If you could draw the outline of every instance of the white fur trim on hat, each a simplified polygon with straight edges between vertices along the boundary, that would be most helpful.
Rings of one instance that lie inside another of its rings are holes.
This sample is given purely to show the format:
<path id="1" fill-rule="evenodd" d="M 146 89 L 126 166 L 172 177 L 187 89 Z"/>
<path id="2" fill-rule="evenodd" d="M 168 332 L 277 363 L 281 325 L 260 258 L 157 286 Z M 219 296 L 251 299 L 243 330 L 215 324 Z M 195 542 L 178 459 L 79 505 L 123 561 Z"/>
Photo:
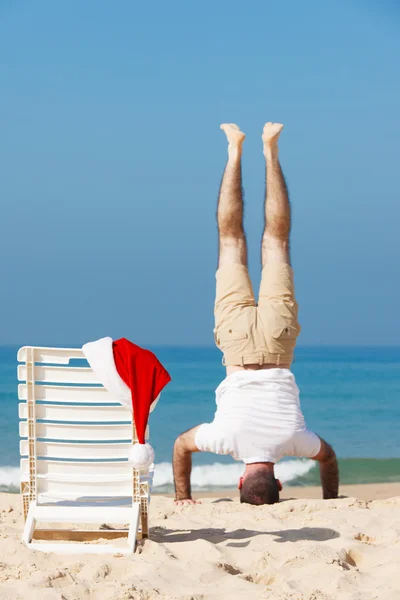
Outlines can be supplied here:
<path id="1" fill-rule="evenodd" d="M 115 365 L 112 345 L 113 341 L 111 337 L 105 337 L 93 342 L 88 343 L 83 346 L 82 350 L 92 369 L 95 374 L 104 387 L 112 394 L 116 395 L 119 402 L 132 412 L 132 406 L 131 393 L 129 388 L 119 375 Z"/>
<path id="2" fill-rule="evenodd" d="M 145 470 L 149 468 L 154 462 L 155 456 L 154 450 L 149 443 L 142 444 L 136 443 L 132 445 L 132 446 L 129 452 L 129 461 L 133 467 L 139 470 Z"/>
<path id="3" fill-rule="evenodd" d="M 111 337 L 105 337 L 95 341 L 86 344 L 81 348 L 89 364 L 96 376 L 102 384 L 111 394 L 115 395 L 120 403 L 132 412 L 132 402 L 130 389 L 119 375 L 115 365 L 113 350 L 113 341 Z M 153 411 L 160 397 L 160 393 L 151 405 L 150 412 Z"/>

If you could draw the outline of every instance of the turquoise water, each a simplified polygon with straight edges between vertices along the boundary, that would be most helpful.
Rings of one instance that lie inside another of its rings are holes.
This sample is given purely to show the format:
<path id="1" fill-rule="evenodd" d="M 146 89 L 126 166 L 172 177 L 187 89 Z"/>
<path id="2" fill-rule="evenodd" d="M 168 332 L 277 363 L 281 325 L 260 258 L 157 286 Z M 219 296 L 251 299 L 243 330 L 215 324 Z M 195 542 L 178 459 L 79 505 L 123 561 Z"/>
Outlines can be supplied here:
<path id="1" fill-rule="evenodd" d="M 398 430 L 400 423 L 400 348 L 319 348 L 303 347 L 296 350 L 296 361 L 293 368 L 300 390 L 302 407 L 309 427 L 333 444 L 340 459 L 342 483 L 358 483 L 392 481 L 400 481 L 400 436 Z M 150 419 L 151 440 L 156 452 L 156 485 L 161 490 L 169 490 L 172 482 L 171 459 L 173 441 L 179 433 L 199 423 L 212 420 L 215 409 L 214 391 L 224 376 L 219 352 L 212 348 L 165 348 L 152 348 L 170 372 L 172 379 Z M 16 370 L 16 348 L 0 347 L 0 404 L 2 415 L 0 426 L 0 489 L 11 489 L 19 482 L 17 468 L 19 461 L 18 410 Z M 235 486 L 243 466 L 229 458 L 203 453 L 194 456 L 193 486 L 205 489 Z M 295 460 L 282 465 L 280 475 L 288 485 L 308 485 L 318 483 L 318 470 L 312 462 Z"/>

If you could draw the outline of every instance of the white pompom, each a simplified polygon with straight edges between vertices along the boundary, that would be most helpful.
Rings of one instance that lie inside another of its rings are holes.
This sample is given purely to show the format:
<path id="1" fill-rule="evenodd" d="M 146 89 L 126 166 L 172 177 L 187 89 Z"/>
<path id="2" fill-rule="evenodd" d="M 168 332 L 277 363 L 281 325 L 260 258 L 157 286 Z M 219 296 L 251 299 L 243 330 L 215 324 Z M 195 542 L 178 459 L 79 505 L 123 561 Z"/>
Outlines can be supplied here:
<path id="1" fill-rule="evenodd" d="M 129 452 L 129 460 L 133 467 L 140 470 L 146 470 L 154 463 L 155 455 L 154 451 L 151 445 L 148 443 L 143 444 L 135 443 L 131 448 Z"/>

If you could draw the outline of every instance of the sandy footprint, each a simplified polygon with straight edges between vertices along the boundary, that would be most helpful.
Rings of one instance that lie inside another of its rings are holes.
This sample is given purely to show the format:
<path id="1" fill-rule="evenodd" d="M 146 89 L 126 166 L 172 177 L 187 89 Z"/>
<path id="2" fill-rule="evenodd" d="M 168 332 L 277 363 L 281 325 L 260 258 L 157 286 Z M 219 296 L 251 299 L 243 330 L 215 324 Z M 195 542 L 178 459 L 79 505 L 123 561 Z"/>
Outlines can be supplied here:
<path id="1" fill-rule="evenodd" d="M 354 539 L 361 542 L 362 543 L 370 545 L 374 545 L 376 541 L 375 538 L 361 532 L 358 532 L 354 537 Z"/>

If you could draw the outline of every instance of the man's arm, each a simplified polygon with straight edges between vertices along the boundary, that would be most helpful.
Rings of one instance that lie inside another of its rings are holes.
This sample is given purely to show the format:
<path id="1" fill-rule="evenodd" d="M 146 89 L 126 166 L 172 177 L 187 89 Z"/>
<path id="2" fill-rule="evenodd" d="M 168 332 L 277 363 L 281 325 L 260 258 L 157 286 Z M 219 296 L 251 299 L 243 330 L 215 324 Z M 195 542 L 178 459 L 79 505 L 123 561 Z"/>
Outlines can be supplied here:
<path id="1" fill-rule="evenodd" d="M 175 490 L 175 501 L 177 504 L 196 503 L 192 498 L 191 493 L 191 487 L 190 480 L 192 465 L 192 453 L 199 451 L 195 443 L 195 435 L 200 426 L 198 426 L 180 435 L 175 441 L 173 455 L 173 467 Z"/>
<path id="2" fill-rule="evenodd" d="M 323 491 L 323 499 L 333 499 L 338 497 L 339 479 L 339 472 L 337 459 L 334 450 L 328 443 L 321 439 L 321 448 L 318 454 L 313 459 L 319 462 L 320 474 Z"/>

